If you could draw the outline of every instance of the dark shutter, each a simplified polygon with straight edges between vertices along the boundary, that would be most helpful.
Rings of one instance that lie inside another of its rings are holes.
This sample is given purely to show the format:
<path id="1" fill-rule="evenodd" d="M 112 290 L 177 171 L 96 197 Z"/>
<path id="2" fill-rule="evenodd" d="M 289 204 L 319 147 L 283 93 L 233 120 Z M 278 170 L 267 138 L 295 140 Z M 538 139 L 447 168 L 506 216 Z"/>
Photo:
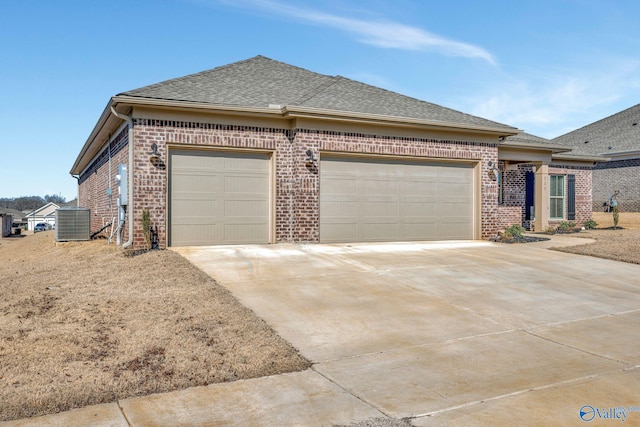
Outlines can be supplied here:
<path id="1" fill-rule="evenodd" d="M 568 175 L 567 203 L 567 220 L 575 220 L 575 175 Z"/>
<path id="2" fill-rule="evenodd" d="M 534 173 L 530 171 L 527 171 L 525 177 L 526 179 L 525 184 L 525 220 L 532 220 L 532 214 L 534 203 Z"/>

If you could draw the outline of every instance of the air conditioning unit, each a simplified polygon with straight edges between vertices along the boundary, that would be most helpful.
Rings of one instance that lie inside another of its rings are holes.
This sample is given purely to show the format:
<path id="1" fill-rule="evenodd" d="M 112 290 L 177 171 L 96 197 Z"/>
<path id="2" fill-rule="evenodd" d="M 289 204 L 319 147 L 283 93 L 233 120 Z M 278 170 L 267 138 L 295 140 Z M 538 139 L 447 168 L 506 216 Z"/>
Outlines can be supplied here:
<path id="1" fill-rule="evenodd" d="M 82 241 L 90 239 L 90 210 L 87 208 L 60 208 L 56 210 L 55 240 L 59 242 L 68 241 Z"/>

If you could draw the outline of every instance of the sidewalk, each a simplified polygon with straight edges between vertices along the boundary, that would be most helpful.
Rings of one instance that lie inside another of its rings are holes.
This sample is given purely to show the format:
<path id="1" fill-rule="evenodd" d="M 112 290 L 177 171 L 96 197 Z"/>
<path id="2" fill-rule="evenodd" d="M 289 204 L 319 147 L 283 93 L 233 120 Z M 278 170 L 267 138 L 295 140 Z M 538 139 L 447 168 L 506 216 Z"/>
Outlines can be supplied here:
<path id="1" fill-rule="evenodd" d="M 328 426 L 381 417 L 381 413 L 351 395 L 310 368 L 307 371 L 186 389 L 178 391 L 122 400 L 118 402 L 92 406 L 53 415 L 0 423 L 1 427 L 52 426 L 89 426 L 112 427 L 145 426 L 210 426 L 227 425 L 250 426 Z"/>

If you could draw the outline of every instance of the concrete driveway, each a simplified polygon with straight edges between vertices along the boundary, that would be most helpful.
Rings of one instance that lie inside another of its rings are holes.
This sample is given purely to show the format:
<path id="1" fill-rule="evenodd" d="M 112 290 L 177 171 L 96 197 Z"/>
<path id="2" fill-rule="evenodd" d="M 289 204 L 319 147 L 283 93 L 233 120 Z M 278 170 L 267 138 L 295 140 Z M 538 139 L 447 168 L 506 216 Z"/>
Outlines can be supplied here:
<path id="1" fill-rule="evenodd" d="M 413 425 L 579 424 L 591 420 L 611 421 L 610 414 L 640 424 L 640 362 L 640 266 L 546 250 L 548 246 L 583 242 L 573 238 L 558 238 L 549 243 L 509 245 L 480 242 L 455 242 L 400 244 L 292 245 L 183 248 L 175 249 L 217 280 L 266 321 L 314 363 L 313 371 L 381 414 L 396 418 L 411 417 Z"/>
<path id="2" fill-rule="evenodd" d="M 127 399 L 42 417 L 0 423 L 6 427 L 86 425 L 110 427 L 243 425 L 268 426 L 326 426 L 370 421 L 357 426 L 398 426 L 401 418 L 408 418 L 413 426 L 578 425 L 640 425 L 640 266 L 550 251 L 547 247 L 585 243 L 583 239 L 555 235 L 550 242 L 510 245 L 481 242 L 455 242 L 399 244 L 238 246 L 175 249 L 224 285 L 315 364 L 307 371 L 206 386 Z"/>

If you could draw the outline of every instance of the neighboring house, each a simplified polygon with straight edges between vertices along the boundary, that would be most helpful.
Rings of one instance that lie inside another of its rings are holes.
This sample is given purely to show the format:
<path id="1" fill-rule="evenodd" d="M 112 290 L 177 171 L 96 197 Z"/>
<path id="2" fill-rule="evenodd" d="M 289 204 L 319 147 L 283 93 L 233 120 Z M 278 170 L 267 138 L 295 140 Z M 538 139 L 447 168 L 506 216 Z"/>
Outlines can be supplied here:
<path id="1" fill-rule="evenodd" d="M 50 202 L 26 215 L 26 217 L 28 224 L 28 230 L 33 230 L 36 224 L 41 223 L 46 223 L 50 224 L 55 228 L 55 212 L 60 206 L 52 202 Z"/>
<path id="2" fill-rule="evenodd" d="M 13 215 L 0 211 L 0 238 L 2 238 L 10 236 L 12 231 Z"/>
<path id="3" fill-rule="evenodd" d="M 13 219 L 13 227 L 22 228 L 27 225 L 26 214 L 21 211 L 15 209 L 7 208 L 0 208 L 0 214 L 7 214 L 12 215 Z"/>
<path id="4" fill-rule="evenodd" d="M 550 209 L 549 172 L 585 175 L 576 185 L 590 185 L 590 161 L 560 157 L 570 148 L 509 138 L 521 133 L 519 129 L 341 77 L 324 75 L 259 56 L 242 61 L 112 96 L 70 171 L 79 181 L 79 206 L 91 209 L 91 230 L 98 230 L 118 215 L 118 165 L 130 166 L 127 176 L 119 175 L 121 189 L 128 189 L 123 234 L 124 246 L 143 247 L 142 212 L 148 208 L 152 226 L 157 227 L 159 246 L 293 242 L 349 242 L 469 239 L 491 239 L 506 225 L 525 223 L 524 208 L 520 205 L 499 204 L 499 187 L 511 187 L 511 174 L 505 174 L 499 186 L 499 165 L 509 172 L 523 163 L 535 167 L 536 229 L 548 226 Z M 549 168 L 558 159 L 571 168 Z"/>
<path id="5" fill-rule="evenodd" d="M 640 104 L 551 140 L 553 143 L 572 148 L 576 154 L 597 155 L 611 159 L 607 161 L 602 161 L 597 163 L 593 171 L 593 211 L 601 211 L 604 204 L 616 189 L 621 191 L 617 199 L 622 211 L 640 212 Z"/>
<path id="6" fill-rule="evenodd" d="M 510 146 L 523 144 L 531 146 L 547 147 L 551 152 L 548 169 L 549 205 L 548 224 L 552 226 L 557 225 L 563 221 L 582 223 L 592 218 L 592 169 L 595 162 L 606 161 L 604 157 L 595 155 L 577 154 L 563 146 L 544 138 L 525 133 L 510 137 L 500 146 L 499 154 L 501 175 L 499 193 L 499 204 L 521 208 L 524 228 L 542 230 L 534 227 L 535 209 L 535 194 L 536 164 L 525 160 L 507 161 L 502 160 Z"/>

